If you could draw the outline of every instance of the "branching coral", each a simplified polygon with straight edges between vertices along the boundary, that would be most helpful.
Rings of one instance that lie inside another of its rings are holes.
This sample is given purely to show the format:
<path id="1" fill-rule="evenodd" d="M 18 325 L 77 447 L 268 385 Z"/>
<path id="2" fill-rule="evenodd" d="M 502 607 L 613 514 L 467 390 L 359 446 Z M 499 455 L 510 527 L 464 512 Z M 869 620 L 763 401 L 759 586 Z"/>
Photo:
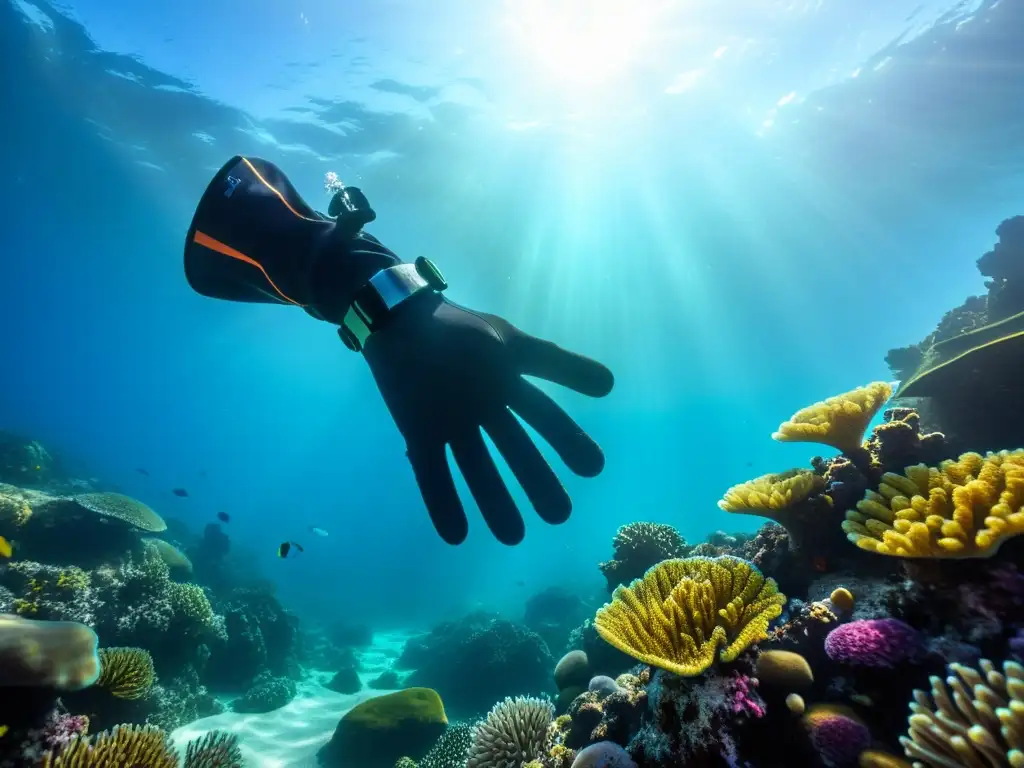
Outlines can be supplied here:
<path id="1" fill-rule="evenodd" d="M 824 444 L 835 448 L 845 454 L 852 454 L 861 449 L 864 435 L 871 421 L 892 394 L 892 386 L 884 382 L 875 382 L 866 386 L 821 401 L 799 411 L 781 425 L 773 435 L 774 439 L 781 442 L 806 442 Z"/>
<path id="2" fill-rule="evenodd" d="M 554 714 L 554 709 L 550 702 L 532 697 L 507 698 L 494 706 L 483 721 L 475 727 L 468 755 L 467 768 L 502 768 L 506 766 L 519 765 L 541 756 L 548 728 Z"/>
<path id="3" fill-rule="evenodd" d="M 114 697 L 131 700 L 140 699 L 147 695 L 155 680 L 155 672 L 152 657 L 148 651 L 138 648 L 124 647 L 126 648 L 106 648 L 100 649 L 101 674 L 95 685 L 110 692 Z"/>
<path id="4" fill-rule="evenodd" d="M 612 602 L 598 610 L 595 621 L 598 632 L 607 642 L 636 659 L 683 676 L 697 675 L 709 667 L 717 655 L 723 662 L 731 661 L 749 647 L 766 637 L 769 622 L 780 615 L 786 600 L 773 579 L 766 579 L 756 567 L 739 558 L 724 556 L 717 558 L 698 557 L 665 561 L 650 569 L 644 577 L 614 591 Z"/>
<path id="5" fill-rule="evenodd" d="M 154 511 L 146 505 L 139 501 L 130 497 L 114 493 L 89 493 L 73 496 L 74 501 L 84 508 L 98 515 L 119 520 L 141 530 L 153 533 L 165 531 L 167 527 L 163 519 Z"/>
<path id="6" fill-rule="evenodd" d="M 202 588 L 195 584 L 189 583 L 172 583 L 167 586 L 170 602 L 176 616 L 186 618 L 191 623 L 206 629 L 212 627 L 215 615 L 211 605 Z"/>
<path id="7" fill-rule="evenodd" d="M 178 768 L 178 760 L 167 733 L 161 729 L 151 726 L 120 725 L 94 736 L 78 736 L 71 740 L 66 747 L 55 754 L 51 752 L 44 756 L 41 768 L 105 768 L 109 766 L 144 766 L 148 768 Z"/>
<path id="8" fill-rule="evenodd" d="M 239 740 L 237 735 L 223 731 L 210 731 L 204 736 L 187 744 L 184 768 L 241 768 L 242 762 L 241 750 L 238 745 Z"/>
<path id="9" fill-rule="evenodd" d="M 949 675 L 945 681 L 936 676 L 930 677 L 931 693 L 914 690 L 914 702 L 910 703 L 909 734 L 900 739 L 906 755 L 914 760 L 916 768 L 958 768 L 963 765 L 972 768 L 1021 768 L 1024 764 L 1024 666 L 1007 660 L 1000 671 L 991 661 L 982 660 L 977 669 L 955 663 L 948 666 Z"/>
<path id="10" fill-rule="evenodd" d="M 908 467 L 904 475 L 885 473 L 877 493 L 870 490 L 854 511 L 847 512 L 843 528 L 850 540 L 863 549 L 881 554 L 905 557 L 989 557 L 1009 538 L 1024 533 L 1024 449 L 990 454 L 965 453 L 958 460 L 942 462 L 937 469 L 919 465 Z"/>

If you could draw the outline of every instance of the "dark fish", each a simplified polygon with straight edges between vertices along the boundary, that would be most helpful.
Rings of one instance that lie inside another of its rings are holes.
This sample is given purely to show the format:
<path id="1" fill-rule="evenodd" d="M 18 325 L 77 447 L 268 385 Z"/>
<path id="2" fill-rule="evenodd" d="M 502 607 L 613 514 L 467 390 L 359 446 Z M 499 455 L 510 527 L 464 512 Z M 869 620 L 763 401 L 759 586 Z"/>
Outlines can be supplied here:
<path id="1" fill-rule="evenodd" d="M 223 522 L 227 523 L 230 522 L 230 515 L 227 513 L 222 511 L 217 513 L 217 518 Z"/>
<path id="2" fill-rule="evenodd" d="M 515 582 L 518 587 L 524 587 L 525 585 L 525 581 L 521 580 L 519 580 Z"/>
<path id="3" fill-rule="evenodd" d="M 189 496 L 188 491 L 183 488 L 174 488 L 171 492 L 178 497 L 184 498 Z"/>
<path id="4" fill-rule="evenodd" d="M 207 476 L 207 471 L 205 470 L 200 470 L 198 474 L 199 474 L 199 477 L 204 478 L 208 477 Z"/>
<path id="5" fill-rule="evenodd" d="M 318 527 L 313 526 L 309 526 L 308 530 L 315 535 L 322 537 L 326 537 L 329 535 L 326 530 Z"/>
<path id="6" fill-rule="evenodd" d="M 278 557 L 282 558 L 293 557 L 300 553 L 305 552 L 302 546 L 296 542 L 286 541 L 278 547 Z"/>
<path id="7" fill-rule="evenodd" d="M 753 463 L 752 461 L 748 461 L 747 460 L 746 465 L 748 468 L 753 467 Z"/>
<path id="8" fill-rule="evenodd" d="M 144 468 L 136 468 L 135 471 L 140 474 L 144 476 L 150 476 L 150 473 Z"/>

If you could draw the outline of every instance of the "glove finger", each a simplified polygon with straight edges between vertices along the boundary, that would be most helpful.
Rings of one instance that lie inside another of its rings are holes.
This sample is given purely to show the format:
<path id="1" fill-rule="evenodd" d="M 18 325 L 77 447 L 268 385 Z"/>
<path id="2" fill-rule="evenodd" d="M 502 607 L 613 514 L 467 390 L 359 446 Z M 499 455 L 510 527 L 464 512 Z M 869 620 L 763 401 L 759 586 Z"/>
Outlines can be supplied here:
<path id="1" fill-rule="evenodd" d="M 613 389 L 614 376 L 608 368 L 595 360 L 564 349 L 553 343 L 530 335 L 517 329 L 507 342 L 521 373 L 545 379 L 593 397 L 603 397 Z"/>
<path id="2" fill-rule="evenodd" d="M 521 542 L 526 533 L 523 520 L 493 460 L 478 428 L 474 428 L 453 439 L 450 443 L 454 457 L 471 492 L 479 507 L 487 525 L 495 537 L 504 544 L 515 545 Z"/>
<path id="3" fill-rule="evenodd" d="M 569 495 L 525 429 L 507 408 L 503 408 L 495 417 L 485 422 L 484 427 L 526 493 L 538 515 L 547 523 L 558 524 L 565 522 L 570 515 L 572 507 Z"/>
<path id="4" fill-rule="evenodd" d="M 407 452 L 415 477 L 434 527 L 443 540 L 449 544 L 456 545 L 464 541 L 468 533 L 468 521 L 456 489 L 443 444 L 424 448 L 409 446 Z"/>
<path id="5" fill-rule="evenodd" d="M 571 471 L 580 476 L 591 477 L 598 475 L 604 467 L 604 456 L 599 446 L 549 397 L 533 384 L 521 379 L 510 397 L 509 407 L 540 434 L 556 451 Z"/>

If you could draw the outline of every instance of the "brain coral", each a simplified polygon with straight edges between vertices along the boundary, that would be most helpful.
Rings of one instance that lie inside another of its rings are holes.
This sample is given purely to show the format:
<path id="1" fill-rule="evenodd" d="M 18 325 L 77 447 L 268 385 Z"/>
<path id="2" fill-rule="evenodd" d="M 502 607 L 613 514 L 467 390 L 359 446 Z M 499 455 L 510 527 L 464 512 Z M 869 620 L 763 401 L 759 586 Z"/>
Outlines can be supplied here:
<path id="1" fill-rule="evenodd" d="M 723 556 L 717 558 L 697 557 L 665 561 L 655 566 L 628 587 L 616 588 L 611 602 L 598 611 L 595 620 L 596 629 L 607 642 L 638 660 L 683 676 L 697 675 L 709 667 L 717 655 L 723 662 L 731 661 L 750 646 L 765 638 L 770 621 L 780 615 L 786 600 L 773 579 L 766 579 L 755 566 L 739 558 Z"/>

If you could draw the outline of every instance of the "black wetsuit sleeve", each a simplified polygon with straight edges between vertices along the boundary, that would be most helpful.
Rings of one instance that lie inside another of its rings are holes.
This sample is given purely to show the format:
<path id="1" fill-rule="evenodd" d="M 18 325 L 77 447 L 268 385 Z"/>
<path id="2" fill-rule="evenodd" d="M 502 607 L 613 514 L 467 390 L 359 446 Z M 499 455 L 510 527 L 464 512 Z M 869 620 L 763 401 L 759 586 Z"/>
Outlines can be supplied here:
<path id="1" fill-rule="evenodd" d="M 235 156 L 216 174 L 199 202 L 185 243 L 185 272 L 190 285 L 202 295 L 234 301 L 289 304 L 299 306 L 320 319 L 340 323 L 355 291 L 380 269 L 399 263 L 398 257 L 370 235 L 341 236 L 333 221 L 309 206 L 278 167 L 263 159 Z"/>

